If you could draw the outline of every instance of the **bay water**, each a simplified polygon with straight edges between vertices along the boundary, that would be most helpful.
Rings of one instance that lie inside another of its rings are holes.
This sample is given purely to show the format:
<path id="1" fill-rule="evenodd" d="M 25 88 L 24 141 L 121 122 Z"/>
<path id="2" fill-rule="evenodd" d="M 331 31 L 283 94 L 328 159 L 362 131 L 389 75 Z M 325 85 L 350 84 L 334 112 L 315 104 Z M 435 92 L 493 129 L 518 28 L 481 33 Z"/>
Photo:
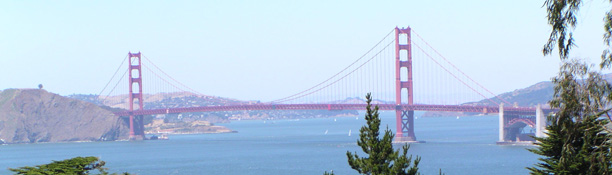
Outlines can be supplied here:
<path id="1" fill-rule="evenodd" d="M 53 160 L 62 160 L 78 156 L 95 156 L 106 162 L 106 166 L 110 172 L 127 172 L 144 175 L 171 174 L 302 174 L 322 174 L 326 171 L 333 170 L 335 174 L 357 174 L 347 163 L 346 151 L 363 153 L 356 143 L 359 136 L 359 129 L 366 123 L 362 115 L 355 117 L 347 117 L 289 120 L 243 120 L 219 125 L 225 126 L 239 132 L 235 133 L 188 135 L 170 135 L 168 140 L 60 143 L 23 144 L 0 145 L 0 174 L 12 174 L 8 169 L 49 163 Z M 424 118 L 419 117 L 422 113 L 416 111 L 415 130 L 418 139 L 427 142 L 411 144 L 408 154 L 422 157 L 418 168 L 422 174 L 438 174 L 439 170 L 448 175 L 460 174 L 529 174 L 525 168 L 538 162 L 538 156 L 525 150 L 534 146 L 502 146 L 494 144 L 498 138 L 498 115 L 460 117 L 452 116 L 446 117 Z M 382 129 L 387 126 L 394 131 L 395 125 L 395 111 L 381 111 Z M 394 148 L 400 148 L 402 144 L 394 144 Z"/>

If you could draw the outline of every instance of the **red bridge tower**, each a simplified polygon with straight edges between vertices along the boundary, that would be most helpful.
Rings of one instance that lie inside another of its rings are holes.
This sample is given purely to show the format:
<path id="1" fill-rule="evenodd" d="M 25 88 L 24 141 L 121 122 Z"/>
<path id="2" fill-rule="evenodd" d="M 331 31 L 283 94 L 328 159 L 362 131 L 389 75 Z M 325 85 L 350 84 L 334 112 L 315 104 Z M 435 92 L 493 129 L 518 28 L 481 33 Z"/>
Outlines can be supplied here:
<path id="1" fill-rule="evenodd" d="M 412 67 L 411 31 L 410 27 L 401 29 L 396 27 L 395 30 L 395 55 L 396 83 L 396 136 L 395 141 L 400 142 L 406 142 L 417 141 L 414 132 L 414 110 L 409 110 L 401 106 L 402 104 L 402 90 L 404 89 L 408 90 L 406 96 L 408 105 L 413 105 L 413 90 Z M 402 81 L 401 68 L 407 68 L 407 77 L 406 81 Z M 406 44 L 400 44 L 400 36 L 406 37 Z M 399 54 L 404 51 L 406 51 L 405 58 L 401 58 L 403 54 Z"/>
<path id="2" fill-rule="evenodd" d="M 144 131 L 144 127 L 143 116 L 141 115 L 133 116 L 134 108 L 134 104 L 137 99 L 138 109 L 136 110 L 143 110 L 143 98 L 142 87 L 141 56 L 141 52 L 133 53 L 129 52 L 129 71 L 129 113 L 130 111 L 129 120 L 129 128 L 130 126 L 129 139 L 132 140 L 141 140 L 145 139 Z M 137 86 L 138 88 L 136 92 L 134 89 Z M 137 84 L 135 87 L 134 84 Z"/>

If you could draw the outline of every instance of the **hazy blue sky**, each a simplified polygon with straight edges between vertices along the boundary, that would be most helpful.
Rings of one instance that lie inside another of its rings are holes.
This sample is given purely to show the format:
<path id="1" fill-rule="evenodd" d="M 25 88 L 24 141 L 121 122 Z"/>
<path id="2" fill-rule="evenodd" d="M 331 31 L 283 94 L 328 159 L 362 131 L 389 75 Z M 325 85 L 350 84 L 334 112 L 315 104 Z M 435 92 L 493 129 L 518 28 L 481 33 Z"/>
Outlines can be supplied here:
<path id="1" fill-rule="evenodd" d="M 140 51 L 173 77 L 204 94 L 248 100 L 256 99 L 269 100 L 286 96 L 315 84 L 334 74 L 360 56 L 394 27 L 410 26 L 446 57 L 474 79 L 497 94 L 551 79 L 558 71 L 559 59 L 555 56 L 543 57 L 540 51 L 549 33 L 542 1 L 526 0 L 512 1 L 332 1 L 219 1 L 0 1 L 0 89 L 13 88 L 34 88 L 41 82 L 48 91 L 66 95 L 74 93 L 99 93 L 129 51 Z M 603 1 L 592 1 L 584 5 L 579 17 L 580 22 L 576 35 L 578 47 L 574 52 L 573 57 L 589 58 L 598 64 L 602 48 L 602 19 L 605 9 L 610 7 Z"/>

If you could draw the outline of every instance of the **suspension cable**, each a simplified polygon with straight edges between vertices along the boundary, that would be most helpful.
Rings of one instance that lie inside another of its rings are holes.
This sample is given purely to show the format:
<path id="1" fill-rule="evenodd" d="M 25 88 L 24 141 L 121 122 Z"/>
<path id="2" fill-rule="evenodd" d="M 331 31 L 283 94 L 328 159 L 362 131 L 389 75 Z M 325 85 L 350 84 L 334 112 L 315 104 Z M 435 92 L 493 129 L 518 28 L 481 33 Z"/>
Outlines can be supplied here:
<path id="1" fill-rule="evenodd" d="M 207 96 L 187 86 L 170 76 L 161 69 L 149 59 L 145 56 L 143 55 L 144 58 L 150 63 L 158 70 L 166 76 L 183 87 L 187 89 L 191 92 L 193 92 L 197 94 L 198 95 L 203 96 Z M 161 79 L 168 83 L 174 87 L 179 89 L 180 90 L 185 91 L 184 89 L 180 88 L 179 88 L 173 84 L 168 81 L 164 79 L 153 71 L 149 69 L 152 72 Z"/>
<path id="2" fill-rule="evenodd" d="M 104 104 L 104 103 L 106 100 L 110 95 L 116 88 L 120 83 L 126 75 L 128 72 L 128 70 L 126 70 L 121 77 L 109 92 L 106 96 L 105 95 L 103 100 L 102 101 L 103 106 Z"/>
<path id="3" fill-rule="evenodd" d="M 287 99 L 280 101 L 276 101 L 279 103 L 289 101 L 309 95 L 319 91 L 336 83 L 345 78 L 353 73 L 358 70 L 377 56 L 388 47 L 396 41 L 394 40 L 393 40 L 389 43 L 382 49 L 369 59 L 351 71 L 338 79 L 318 89 L 302 95 L 288 99 Z"/>
<path id="4" fill-rule="evenodd" d="M 147 66 L 143 64 L 143 67 L 147 70 L 148 70 L 152 73 L 157 77 L 163 81 L 167 83 L 175 88 L 176 88 L 182 91 L 188 91 L 186 90 L 181 88 L 171 83 L 167 80 L 162 77 L 158 74 L 156 73 L 151 69 Z"/>
<path id="5" fill-rule="evenodd" d="M 127 54 L 119 66 L 114 73 L 111 78 L 100 92 L 99 91 L 97 98 L 96 96 L 96 100 L 99 99 L 100 96 L 112 81 L 115 77 L 116 75 L 119 71 L 127 59 L 128 57 L 128 56 Z M 116 88 L 116 85 L 115 86 Z"/>
<path id="6" fill-rule="evenodd" d="M 322 82 L 318 84 L 300 92 L 287 97 L 271 101 L 271 103 L 276 103 L 280 101 L 288 101 L 285 99 L 287 99 L 300 95 L 313 89 L 331 80 L 345 71 L 351 67 L 363 58 L 372 51 L 380 44 L 390 35 L 396 30 L 394 29 L 387 34 L 381 40 L 365 53 L 360 57 L 349 65 L 334 75 Z"/>
<path id="7" fill-rule="evenodd" d="M 512 104 L 507 101 L 496 95 L 486 88 L 474 80 L 462 71 L 459 69 L 452 63 L 442 55 L 426 41 L 421 37 L 418 33 L 414 32 L 418 38 L 422 41 L 438 55 L 446 62 L 450 64 L 451 66 L 457 70 L 467 78 L 486 91 L 498 99 L 503 103 L 507 103 L 508 105 Z M 500 105 L 497 103 L 496 103 L 496 104 Z M 486 98 L 488 97 L 483 97 Z"/>
<path id="8" fill-rule="evenodd" d="M 479 92 L 471 86 L 469 85 L 464 81 L 460 79 L 454 74 L 450 72 L 447 68 L 443 66 L 429 54 L 426 52 L 425 52 L 423 48 L 422 48 L 417 44 L 412 44 L 415 45 L 420 50 L 428 57 L 438 65 L 442 68 L 448 73 L 463 84 L 465 85 L 484 98 L 495 104 L 499 105 L 500 104 L 496 102 L 489 98 L 488 98 Z"/>

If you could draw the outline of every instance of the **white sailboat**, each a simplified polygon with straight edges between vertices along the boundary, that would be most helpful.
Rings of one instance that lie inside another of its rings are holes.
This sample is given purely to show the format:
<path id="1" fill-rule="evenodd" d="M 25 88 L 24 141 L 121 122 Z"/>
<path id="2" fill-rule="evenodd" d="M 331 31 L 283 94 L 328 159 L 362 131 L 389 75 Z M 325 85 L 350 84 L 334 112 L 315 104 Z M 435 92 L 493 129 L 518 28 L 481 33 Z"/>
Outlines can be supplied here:
<path id="1" fill-rule="evenodd" d="M 326 130 L 325 133 L 326 136 L 328 134 L 328 130 Z"/>
<path id="2" fill-rule="evenodd" d="M 351 130 L 349 130 L 348 136 L 351 136 Z"/>

